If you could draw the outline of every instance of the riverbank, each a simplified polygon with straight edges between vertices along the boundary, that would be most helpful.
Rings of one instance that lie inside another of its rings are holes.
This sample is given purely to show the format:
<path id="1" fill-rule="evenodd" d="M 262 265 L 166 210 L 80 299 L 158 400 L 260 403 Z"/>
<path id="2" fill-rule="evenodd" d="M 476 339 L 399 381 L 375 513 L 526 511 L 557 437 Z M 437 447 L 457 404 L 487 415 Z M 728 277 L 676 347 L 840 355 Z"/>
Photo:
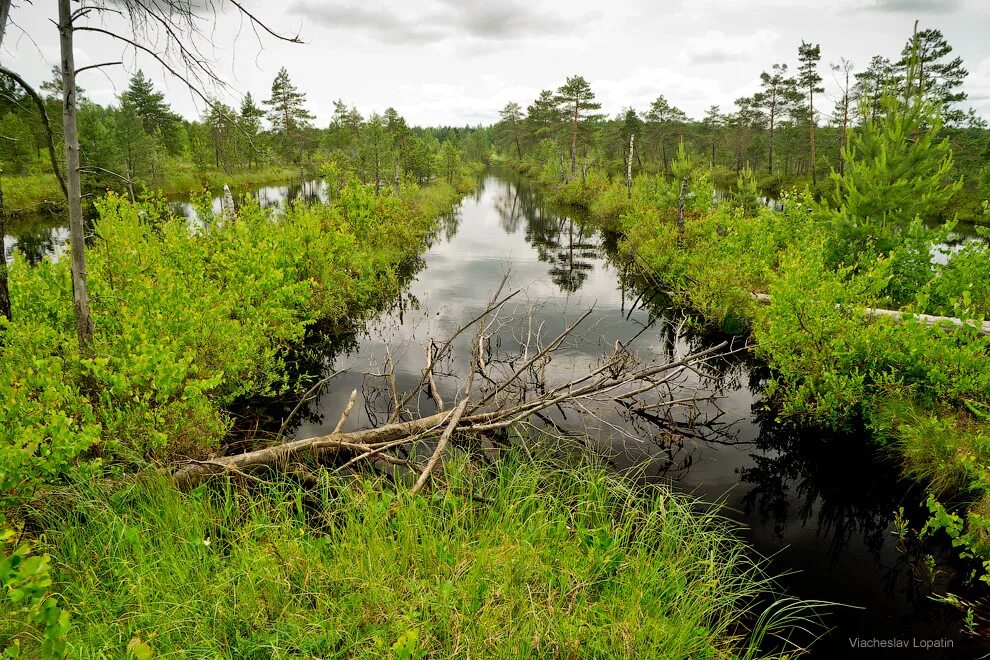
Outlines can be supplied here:
<path id="1" fill-rule="evenodd" d="M 974 576 L 986 581 L 990 559 L 990 402 L 990 368 L 986 359 L 990 341 L 973 327 L 949 332 L 910 320 L 912 312 L 962 317 L 975 323 L 990 316 L 990 255 L 985 242 L 969 243 L 946 264 L 930 264 L 929 249 L 942 236 L 912 225 L 900 248 L 866 268 L 834 267 L 835 227 L 828 212 L 807 195 L 785 194 L 783 210 L 768 209 L 757 201 L 753 184 L 742 181 L 739 192 L 718 201 L 712 183 L 702 170 L 694 170 L 684 198 L 683 231 L 678 231 L 679 184 L 657 176 L 636 178 L 630 199 L 626 185 L 595 174 L 565 182 L 542 180 L 555 200 L 585 208 L 593 221 L 620 234 L 620 248 L 632 270 L 695 316 L 695 322 L 727 333 L 751 335 L 772 373 L 766 398 L 778 414 L 842 430 L 863 422 L 873 438 L 899 458 L 907 475 L 927 485 L 930 516 L 920 535 L 946 531 L 964 559 L 979 560 Z M 866 308 L 901 308 L 907 315 L 901 320 L 866 318 L 861 311 Z M 753 293 L 769 294 L 770 305 L 755 300 Z"/>

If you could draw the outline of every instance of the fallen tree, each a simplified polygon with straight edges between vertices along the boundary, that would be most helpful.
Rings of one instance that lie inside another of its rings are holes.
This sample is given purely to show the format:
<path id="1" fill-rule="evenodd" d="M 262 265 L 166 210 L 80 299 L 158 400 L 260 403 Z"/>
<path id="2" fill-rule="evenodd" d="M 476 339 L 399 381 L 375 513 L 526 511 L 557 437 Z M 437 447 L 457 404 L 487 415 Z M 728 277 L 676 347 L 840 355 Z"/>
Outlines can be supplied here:
<path id="1" fill-rule="evenodd" d="M 861 311 L 866 318 L 888 318 L 898 321 L 913 318 L 927 327 L 942 327 L 946 329 L 969 327 L 976 327 L 979 335 L 990 335 L 990 321 L 979 323 L 954 317 L 940 316 L 878 308 L 864 307 Z M 751 293 L 752 298 L 764 304 L 769 304 L 773 301 L 770 295 L 762 293 Z"/>
<path id="2" fill-rule="evenodd" d="M 391 353 L 382 373 L 377 373 L 389 391 L 387 422 L 375 427 L 346 432 L 342 430 L 358 393 L 354 391 L 333 432 L 317 437 L 290 441 L 234 455 L 215 457 L 209 460 L 189 461 L 174 473 L 174 480 L 181 488 L 191 488 L 218 474 L 231 473 L 254 480 L 263 471 L 290 471 L 304 459 L 317 460 L 330 454 L 350 456 L 338 470 L 369 459 L 400 465 L 420 472 L 414 490 L 419 491 L 426 483 L 453 436 L 490 435 L 536 418 L 546 426 L 553 426 L 549 411 L 576 410 L 581 416 L 589 416 L 627 434 L 601 417 L 604 405 L 620 411 L 649 412 L 659 418 L 671 416 L 673 410 L 693 407 L 717 398 L 688 381 L 688 374 L 700 374 L 701 365 L 746 347 L 730 350 L 727 342 L 678 357 L 635 354 L 626 343 L 616 342 L 597 360 L 589 360 L 586 370 L 563 373 L 551 365 L 555 356 L 574 347 L 579 338 L 577 331 L 593 312 L 589 309 L 555 335 L 544 332 L 543 324 L 534 324 L 535 307 L 505 317 L 505 307 L 520 291 L 502 295 L 506 279 L 482 313 L 457 329 L 439 346 L 431 340 L 426 348 L 426 362 L 417 386 L 402 394 L 397 390 Z M 440 364 L 451 360 L 459 339 L 471 355 L 467 374 L 444 374 L 467 383 L 450 410 L 445 410 L 437 383 Z M 415 465 L 397 454 L 415 444 L 437 441 L 426 465 Z M 421 415 L 412 400 L 426 396 L 435 412 Z M 473 340 L 463 336 L 474 326 Z"/>

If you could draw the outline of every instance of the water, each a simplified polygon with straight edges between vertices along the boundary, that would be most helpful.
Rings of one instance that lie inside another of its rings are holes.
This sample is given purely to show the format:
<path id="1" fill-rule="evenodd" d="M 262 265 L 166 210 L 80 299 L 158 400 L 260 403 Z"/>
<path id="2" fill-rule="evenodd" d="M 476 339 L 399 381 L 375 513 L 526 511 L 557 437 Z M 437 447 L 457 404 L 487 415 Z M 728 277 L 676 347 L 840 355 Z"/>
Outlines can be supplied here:
<path id="1" fill-rule="evenodd" d="M 898 478 L 898 465 L 875 450 L 862 434 L 838 435 L 780 424 L 760 404 L 766 372 L 743 354 L 717 363 L 687 385 L 722 397 L 716 405 L 702 406 L 697 421 L 687 417 L 657 420 L 600 411 L 600 419 L 556 418 L 563 427 L 587 434 L 609 449 L 617 470 L 651 461 L 641 479 L 670 483 L 709 502 L 720 502 L 725 514 L 742 524 L 741 536 L 760 554 L 770 558 L 769 571 L 783 575 L 779 586 L 791 595 L 846 604 L 828 615 L 833 631 L 815 647 L 814 657 L 974 658 L 988 651 L 960 633 L 960 615 L 928 598 L 934 589 L 960 591 L 956 565 L 947 548 L 907 542 L 901 549 L 894 531 L 894 512 L 901 508 L 917 522 L 922 494 Z M 580 372 L 617 339 L 630 342 L 630 350 L 675 356 L 726 339 L 678 332 L 678 316 L 661 298 L 627 275 L 615 255 L 614 239 L 586 227 L 579 217 L 546 204 L 538 191 L 513 177 L 492 174 L 483 178 L 477 191 L 443 221 L 412 282 L 394 306 L 322 357 L 325 370 L 347 368 L 299 419 L 293 433 L 303 438 L 332 430 L 353 388 L 362 393 L 345 428 L 381 423 L 386 404 L 377 374 L 391 355 L 400 389 L 417 385 L 429 338 L 441 338 L 481 311 L 508 269 L 511 286 L 524 289 L 513 312 L 530 305 L 533 321 L 553 334 L 594 304 L 580 341 L 554 359 L 554 373 Z M 66 235 L 56 224 L 15 226 L 14 239 L 30 261 L 61 253 Z M 954 649 L 855 650 L 848 638 L 927 640 L 952 639 Z M 318 181 L 302 185 L 261 188 L 257 193 L 265 204 L 297 198 L 325 199 L 326 191 Z M 438 383 L 445 401 L 453 401 L 468 359 L 464 343 Z M 421 396 L 413 402 L 426 415 L 434 410 L 431 400 Z M 176 199 L 176 209 L 193 218 L 189 204 Z M 934 555 L 934 580 L 925 564 L 926 553 Z"/>

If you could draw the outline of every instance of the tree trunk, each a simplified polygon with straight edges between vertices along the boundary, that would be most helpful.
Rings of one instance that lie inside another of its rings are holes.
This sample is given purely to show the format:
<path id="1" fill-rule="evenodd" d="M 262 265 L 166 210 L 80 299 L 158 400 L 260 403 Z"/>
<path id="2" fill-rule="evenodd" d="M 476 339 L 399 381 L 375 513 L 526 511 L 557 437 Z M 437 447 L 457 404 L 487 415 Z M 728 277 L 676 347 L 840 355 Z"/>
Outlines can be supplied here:
<path id="1" fill-rule="evenodd" d="M 629 149 L 629 154 L 627 164 L 627 195 L 628 199 L 632 199 L 632 166 L 634 154 L 634 145 L 635 135 L 633 132 L 630 136 Z"/>
<path id="2" fill-rule="evenodd" d="M 678 200 L 677 219 L 677 228 L 679 237 L 684 235 L 685 229 L 685 201 L 688 181 L 688 177 L 686 175 L 681 179 Z"/>
<path id="3" fill-rule="evenodd" d="M 0 191 L 0 316 L 12 321 L 11 302 L 9 293 L 8 276 L 8 272 L 6 258 L 6 253 L 2 242 L 5 235 L 5 208 L 2 188 Z"/>
<path id="4" fill-rule="evenodd" d="M 573 117 L 572 131 L 570 151 L 571 165 L 571 176 L 573 177 L 576 172 L 576 148 L 578 129 L 578 113 L 579 111 L 577 102 L 575 102 Z"/>
<path id="5" fill-rule="evenodd" d="M 816 162 L 815 139 L 815 123 L 813 99 L 813 93 L 809 93 L 810 127 L 810 154 L 812 180 L 813 186 L 817 185 L 817 171 Z"/>
<path id="6" fill-rule="evenodd" d="M 80 161 L 77 120 L 76 91 L 70 0 L 58 0 L 61 61 L 63 92 L 63 123 L 66 158 L 66 171 L 67 203 L 69 218 L 71 254 L 71 275 L 76 327 L 80 353 L 84 357 L 91 356 L 94 328 L 90 307 L 85 256 L 85 237 L 81 201 Z"/>
<path id="7" fill-rule="evenodd" d="M 848 91 L 845 90 L 843 97 L 843 113 L 842 132 L 840 136 L 839 171 L 840 176 L 844 175 L 844 167 L 845 163 L 844 152 L 847 142 L 848 114 L 848 106 L 849 102 Z M 846 89 L 848 90 L 848 73 L 847 78 Z"/>
<path id="8" fill-rule="evenodd" d="M 773 169 L 773 143 L 775 123 L 775 114 L 773 110 L 771 110 L 769 119 L 768 162 L 768 170 L 772 175 Z"/>

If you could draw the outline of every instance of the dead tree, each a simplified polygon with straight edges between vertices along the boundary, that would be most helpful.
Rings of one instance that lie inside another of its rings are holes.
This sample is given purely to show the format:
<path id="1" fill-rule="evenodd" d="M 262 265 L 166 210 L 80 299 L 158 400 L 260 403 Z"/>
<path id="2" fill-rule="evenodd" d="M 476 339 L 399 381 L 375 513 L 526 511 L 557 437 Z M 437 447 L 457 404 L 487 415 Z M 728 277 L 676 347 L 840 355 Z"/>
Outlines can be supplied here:
<path id="1" fill-rule="evenodd" d="M 635 133 L 630 134 L 629 147 L 629 151 L 627 163 L 626 181 L 627 189 L 627 198 L 632 200 L 632 167 L 634 152 Z"/>
<path id="2" fill-rule="evenodd" d="M 603 417 L 607 409 L 664 419 L 672 409 L 690 407 L 713 399 L 713 395 L 690 385 L 687 376 L 700 373 L 706 364 L 727 355 L 726 342 L 679 357 L 637 354 L 620 341 L 608 346 L 599 359 L 590 359 L 585 368 L 561 371 L 559 358 L 592 329 L 584 330 L 592 310 L 584 312 L 558 333 L 551 335 L 539 325 L 533 327 L 533 310 L 507 312 L 507 306 L 520 291 L 501 295 L 501 288 L 482 312 L 451 334 L 442 344 L 430 343 L 426 353 L 426 362 L 417 385 L 403 394 L 395 388 L 394 363 L 390 352 L 382 372 L 374 374 L 384 382 L 390 409 L 387 421 L 376 427 L 344 432 L 343 423 L 352 408 L 354 394 L 333 432 L 323 436 L 286 442 L 231 456 L 219 456 L 207 461 L 190 461 L 174 473 L 175 482 L 182 488 L 191 488 L 217 474 L 232 473 L 257 479 L 260 473 L 292 471 L 295 463 L 336 455 L 338 469 L 348 468 L 359 462 L 375 459 L 417 471 L 414 491 L 423 489 L 453 439 L 492 438 L 508 428 L 539 424 L 553 426 L 552 414 L 572 412 L 579 418 L 595 420 L 623 432 Z M 447 376 L 465 384 L 448 409 L 437 393 L 437 369 L 444 360 L 453 358 L 455 346 L 466 342 L 471 357 L 466 373 Z M 426 464 L 417 465 L 396 453 L 414 446 L 433 446 Z M 417 401 L 423 395 L 435 400 L 435 412 L 421 415 Z"/>

